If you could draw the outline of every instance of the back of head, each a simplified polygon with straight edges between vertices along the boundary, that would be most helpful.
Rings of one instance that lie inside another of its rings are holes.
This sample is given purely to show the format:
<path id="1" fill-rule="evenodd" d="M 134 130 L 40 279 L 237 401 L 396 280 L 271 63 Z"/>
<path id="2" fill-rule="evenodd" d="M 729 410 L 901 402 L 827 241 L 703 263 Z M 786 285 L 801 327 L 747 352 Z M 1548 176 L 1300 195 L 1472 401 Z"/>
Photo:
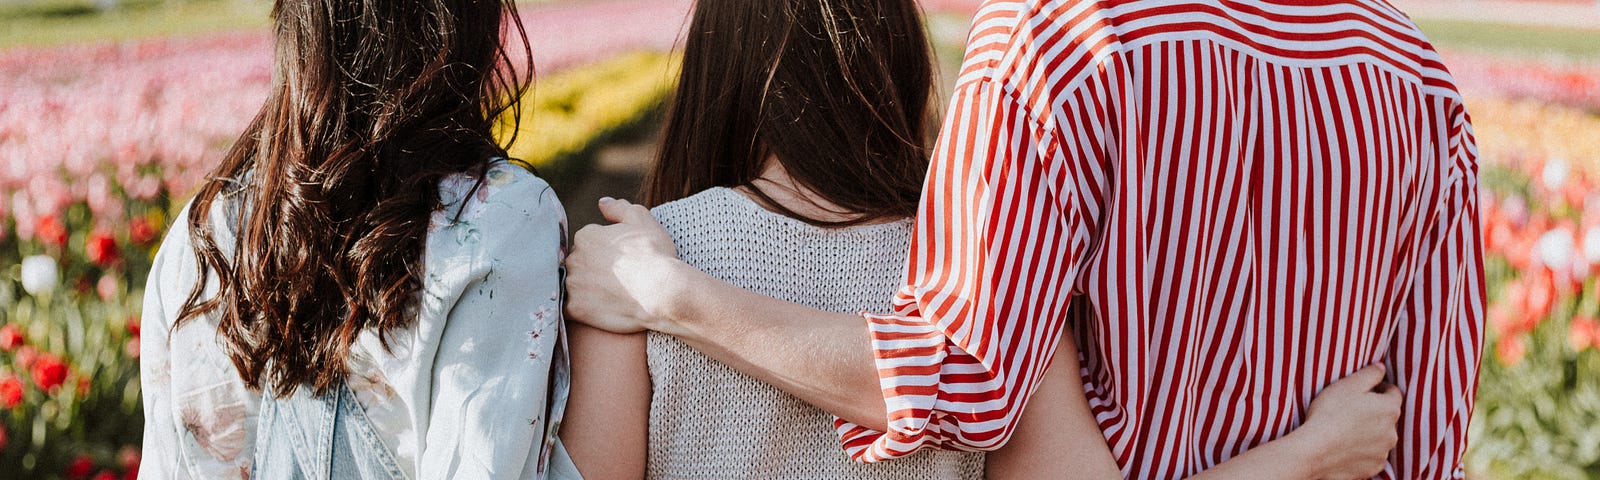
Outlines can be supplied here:
<path id="1" fill-rule="evenodd" d="M 768 158 L 776 159 L 800 185 L 857 216 L 848 222 L 820 222 L 787 210 L 782 213 L 821 225 L 837 226 L 914 215 L 927 162 L 927 121 L 933 71 L 931 52 L 919 6 L 911 0 L 698 0 L 686 45 L 679 90 L 670 107 L 662 149 L 645 188 L 645 203 L 652 206 L 685 197 L 710 187 L 745 185 L 758 178 Z"/>
<path id="2" fill-rule="evenodd" d="M 219 316 L 219 329 L 243 378 L 251 387 L 269 386 L 284 394 L 306 383 L 324 392 L 345 378 L 347 353 L 361 332 L 371 327 L 383 335 L 416 321 L 410 314 L 422 282 L 421 262 L 429 217 L 439 206 L 439 182 L 448 175 L 483 170 L 493 157 L 505 154 L 492 135 L 495 118 L 511 108 L 530 78 L 512 70 L 502 40 L 508 23 L 523 33 L 511 0 L 277 0 L 272 11 L 275 24 L 274 83 L 266 104 L 196 198 L 189 219 L 202 277 L 215 272 L 220 289 L 208 299 L 196 288 L 180 317 L 182 323 L 208 311 Z M 242 202 L 232 258 L 223 257 L 210 228 L 211 204 L 227 196 Z"/>

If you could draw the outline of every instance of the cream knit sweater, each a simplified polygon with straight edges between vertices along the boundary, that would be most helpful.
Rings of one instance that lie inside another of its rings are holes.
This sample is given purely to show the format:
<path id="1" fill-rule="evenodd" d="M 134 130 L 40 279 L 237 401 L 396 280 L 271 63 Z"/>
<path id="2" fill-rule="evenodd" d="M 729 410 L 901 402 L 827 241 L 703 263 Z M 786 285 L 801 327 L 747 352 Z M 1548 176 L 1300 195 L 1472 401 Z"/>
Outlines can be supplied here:
<path id="1" fill-rule="evenodd" d="M 648 478 L 668 479 L 974 479 L 982 477 L 982 454 L 927 450 L 909 458 L 871 465 L 854 464 L 842 451 L 830 415 L 698 353 L 670 336 L 651 332 L 648 342 L 648 361 L 653 387 L 650 417 Z M 654 213 L 674 239 L 681 258 L 714 277 L 758 293 L 828 311 L 885 313 L 901 278 L 912 232 L 910 220 L 844 229 L 823 229 L 768 211 L 735 190 L 716 188 L 655 208 Z"/>

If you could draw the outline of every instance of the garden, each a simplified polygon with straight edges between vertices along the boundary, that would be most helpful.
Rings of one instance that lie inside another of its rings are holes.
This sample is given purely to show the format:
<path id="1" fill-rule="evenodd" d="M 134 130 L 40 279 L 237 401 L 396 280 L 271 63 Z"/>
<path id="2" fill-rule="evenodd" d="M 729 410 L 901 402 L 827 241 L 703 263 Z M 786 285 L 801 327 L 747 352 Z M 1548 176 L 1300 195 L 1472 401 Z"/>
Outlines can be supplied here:
<path id="1" fill-rule="evenodd" d="M 92 40 L 53 33 L 0 33 L 0 478 L 135 479 L 142 425 L 138 376 L 139 313 L 144 279 L 166 226 L 263 100 L 270 80 L 271 43 L 264 16 L 267 2 L 235 0 L 133 3 L 121 16 L 124 30 L 93 23 L 57 25 L 53 16 L 27 17 L 29 10 L 0 3 L 0 30 L 37 21 Z M 1546 51 L 1492 49 L 1464 40 L 1438 44 L 1468 99 L 1481 151 L 1483 223 L 1490 297 L 1489 330 L 1467 465 L 1473 479 L 1600 479 L 1600 53 L 1586 48 Z M 528 114 L 514 145 L 511 153 L 534 164 L 562 192 L 589 180 L 599 152 L 614 144 L 648 144 L 674 77 L 676 43 L 691 0 L 588 0 L 526 3 L 523 14 L 535 55 L 538 84 L 522 101 Z M 926 0 L 941 61 L 956 61 L 974 0 Z M 228 20 L 234 27 L 169 26 L 158 18 L 165 7 Z M 1574 33 L 1579 38 L 1600 46 L 1600 30 Z"/>

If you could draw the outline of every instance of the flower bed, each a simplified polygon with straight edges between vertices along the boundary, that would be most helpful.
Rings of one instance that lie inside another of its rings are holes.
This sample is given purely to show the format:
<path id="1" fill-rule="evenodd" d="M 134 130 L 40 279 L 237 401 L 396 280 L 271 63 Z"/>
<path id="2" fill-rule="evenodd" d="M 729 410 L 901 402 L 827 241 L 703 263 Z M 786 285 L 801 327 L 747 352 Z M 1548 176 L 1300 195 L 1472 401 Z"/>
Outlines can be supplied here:
<path id="1" fill-rule="evenodd" d="M 1494 478 L 1590 479 L 1600 477 L 1600 398 L 1600 238 L 1600 186 L 1594 182 L 1600 172 L 1600 151 L 1593 138 L 1600 133 L 1600 118 L 1571 107 L 1491 96 L 1469 96 L 1469 104 L 1478 134 L 1483 172 L 1482 214 L 1487 277 L 1491 303 L 1487 316 L 1489 333 L 1472 432 L 1469 465 L 1471 471 Z"/>

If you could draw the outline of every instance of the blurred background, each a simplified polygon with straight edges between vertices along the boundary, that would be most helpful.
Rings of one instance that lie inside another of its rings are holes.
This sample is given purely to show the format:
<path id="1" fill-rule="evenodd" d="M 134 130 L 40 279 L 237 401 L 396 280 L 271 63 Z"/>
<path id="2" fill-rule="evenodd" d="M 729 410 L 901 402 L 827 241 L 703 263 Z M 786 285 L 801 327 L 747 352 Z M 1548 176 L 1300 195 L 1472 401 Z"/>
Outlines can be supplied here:
<path id="1" fill-rule="evenodd" d="M 0 0 L 0 478 L 135 479 L 142 425 L 138 381 L 139 309 L 145 275 L 166 225 L 258 108 L 270 80 L 269 0 Z M 1484 479 L 1600 479 L 1600 269 L 1600 0 L 1395 0 L 1435 41 L 1467 97 L 1482 152 L 1484 232 L 1491 292 L 1490 326 L 1468 461 L 1470 477 Z M 537 89 L 522 101 L 531 114 L 512 153 L 535 164 L 564 197 L 576 225 L 597 221 L 593 200 L 603 195 L 631 197 L 653 152 L 661 105 L 673 86 L 676 44 L 691 0 L 572 0 L 523 2 L 523 20 L 530 29 L 538 73 Z M 923 0 L 947 80 L 956 66 L 975 0 Z"/>

